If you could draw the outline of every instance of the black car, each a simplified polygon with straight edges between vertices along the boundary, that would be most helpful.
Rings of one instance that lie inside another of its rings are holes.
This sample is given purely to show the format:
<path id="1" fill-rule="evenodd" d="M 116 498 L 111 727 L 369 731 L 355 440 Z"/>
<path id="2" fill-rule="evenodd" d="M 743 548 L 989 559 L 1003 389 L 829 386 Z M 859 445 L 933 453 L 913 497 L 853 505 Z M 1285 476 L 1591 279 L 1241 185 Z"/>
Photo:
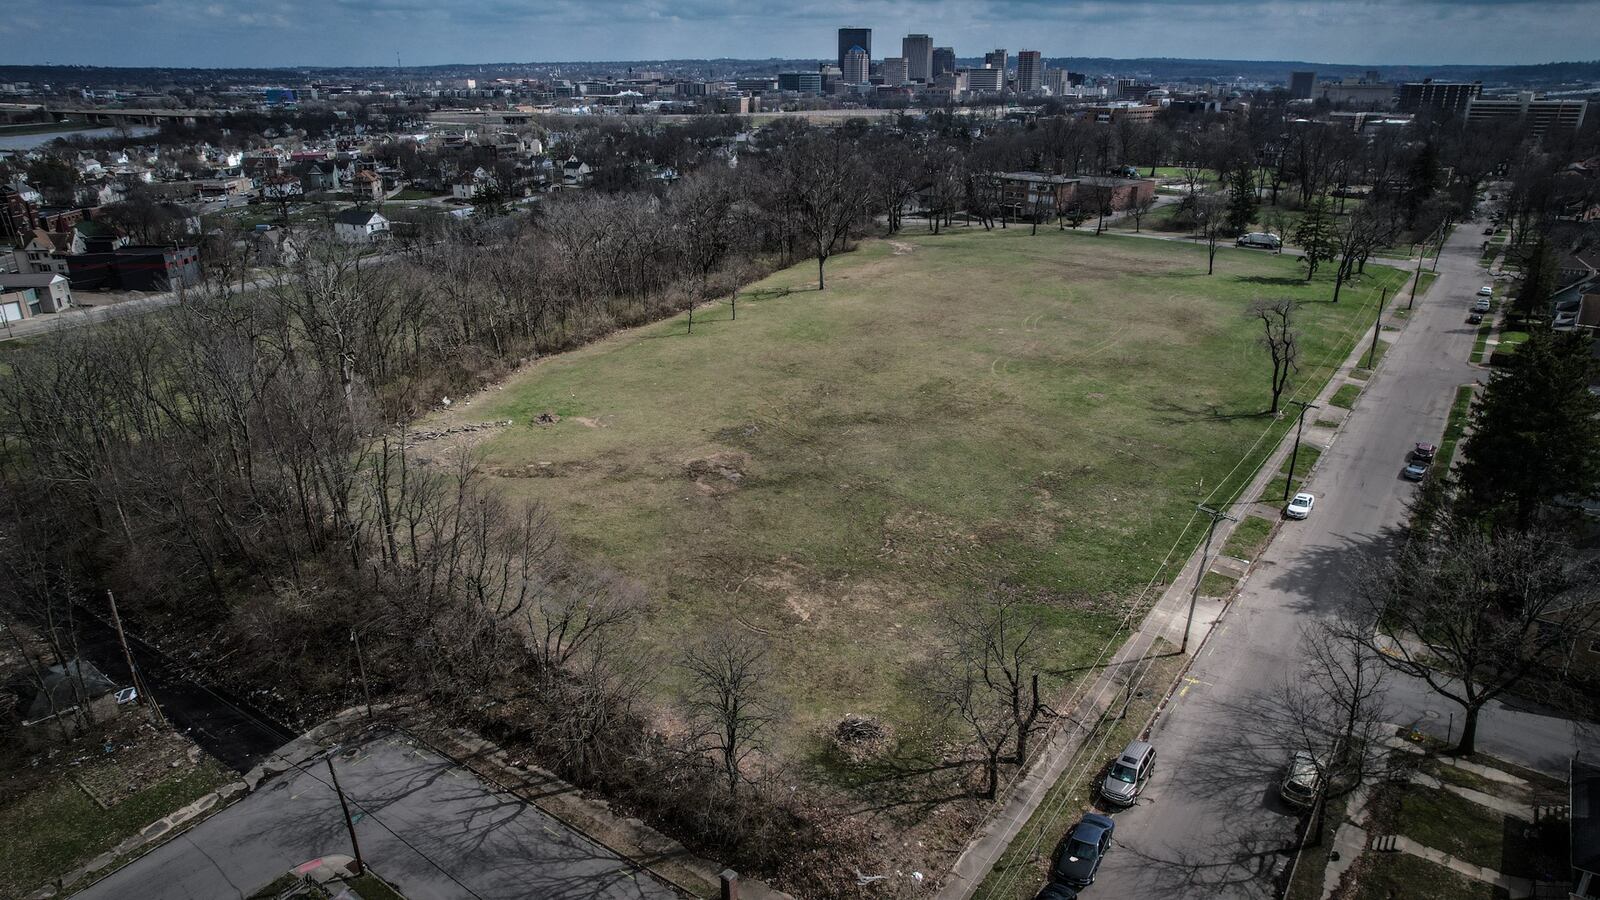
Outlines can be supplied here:
<path id="1" fill-rule="evenodd" d="M 1483 321 L 1483 314 L 1475 311 L 1468 314 L 1467 321 L 1468 324 L 1476 325 L 1479 324 Z"/>
<path id="2" fill-rule="evenodd" d="M 1074 889 L 1064 884 L 1053 882 L 1044 887 L 1036 896 L 1034 900 L 1077 900 L 1079 894 Z"/>
<path id="3" fill-rule="evenodd" d="M 1062 842 L 1052 869 L 1052 883 L 1059 883 L 1075 888 L 1085 887 L 1092 883 L 1103 858 L 1110 848 L 1115 822 L 1106 816 L 1091 813 L 1086 815 L 1068 831 Z"/>

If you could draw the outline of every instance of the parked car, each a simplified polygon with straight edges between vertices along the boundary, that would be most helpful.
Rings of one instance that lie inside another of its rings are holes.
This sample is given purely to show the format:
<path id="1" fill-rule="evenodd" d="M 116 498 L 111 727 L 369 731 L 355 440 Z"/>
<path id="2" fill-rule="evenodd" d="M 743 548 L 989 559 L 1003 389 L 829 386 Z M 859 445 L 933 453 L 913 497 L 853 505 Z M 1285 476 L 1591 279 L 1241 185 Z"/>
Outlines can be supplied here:
<path id="1" fill-rule="evenodd" d="M 1410 456 L 1413 461 L 1421 461 L 1425 462 L 1433 460 L 1437 452 L 1438 448 L 1436 444 L 1425 442 L 1417 442 L 1411 451 Z"/>
<path id="2" fill-rule="evenodd" d="M 1136 740 L 1129 743 L 1113 763 L 1100 788 L 1100 795 L 1109 803 L 1125 807 L 1134 803 L 1152 774 L 1156 759 L 1156 751 L 1150 743 Z"/>
<path id="3" fill-rule="evenodd" d="M 1489 225 L 1484 229 L 1483 234 L 1487 236 L 1492 236 L 1497 232 L 1497 228 L 1493 225 Z"/>
<path id="4" fill-rule="evenodd" d="M 1111 845 L 1115 822 L 1106 816 L 1091 813 L 1086 815 L 1069 829 L 1061 844 L 1051 871 L 1052 883 L 1059 883 L 1074 888 L 1081 888 L 1092 884 L 1096 873 Z"/>
<path id="5" fill-rule="evenodd" d="M 1312 511 L 1315 501 L 1314 495 L 1306 492 L 1296 493 L 1285 508 L 1285 515 L 1290 518 L 1297 519 L 1306 519 Z"/>
<path id="6" fill-rule="evenodd" d="M 1493 289 L 1492 285 L 1484 285 L 1477 291 L 1477 296 L 1488 298 L 1493 296 Z"/>
<path id="7" fill-rule="evenodd" d="M 1467 321 L 1468 324 L 1477 325 L 1483 321 L 1483 313 L 1475 311 L 1468 314 Z"/>
<path id="8" fill-rule="evenodd" d="M 1486 297 L 1479 297 L 1475 302 L 1472 308 L 1474 312 L 1485 313 L 1489 312 L 1491 308 L 1491 300 Z"/>
<path id="9" fill-rule="evenodd" d="M 1035 900 L 1077 900 L 1079 895 L 1076 890 L 1064 884 L 1053 882 L 1048 884 L 1036 895 Z"/>
<path id="10" fill-rule="evenodd" d="M 1282 239 L 1275 234 L 1263 232 L 1252 232 L 1240 236 L 1236 241 L 1236 247 L 1252 247 L 1273 250 L 1281 249 Z"/>
<path id="11" fill-rule="evenodd" d="M 1281 798 L 1290 805 L 1300 808 L 1309 808 L 1315 800 L 1320 787 L 1320 767 L 1315 758 L 1309 751 L 1299 750 L 1293 755 L 1279 790 Z"/>
<path id="12" fill-rule="evenodd" d="M 1429 463 L 1425 461 L 1412 461 L 1406 465 L 1402 472 L 1402 476 L 1407 480 L 1421 482 L 1425 476 L 1429 467 Z"/>

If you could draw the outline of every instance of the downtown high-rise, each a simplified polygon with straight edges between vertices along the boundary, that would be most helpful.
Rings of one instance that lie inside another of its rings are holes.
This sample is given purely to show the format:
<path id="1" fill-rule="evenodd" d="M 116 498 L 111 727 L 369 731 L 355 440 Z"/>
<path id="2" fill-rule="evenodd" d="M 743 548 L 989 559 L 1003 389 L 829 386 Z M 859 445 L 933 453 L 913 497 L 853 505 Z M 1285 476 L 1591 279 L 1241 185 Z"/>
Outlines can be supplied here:
<path id="1" fill-rule="evenodd" d="M 932 81 L 933 69 L 933 42 L 928 34 L 911 34 L 904 37 L 902 43 L 902 56 L 906 59 L 910 80 L 926 83 Z"/>
<path id="2" fill-rule="evenodd" d="M 1043 68 L 1040 50 L 1021 50 L 1018 55 L 1017 72 L 1017 91 L 1022 94 L 1037 93 L 1042 89 Z"/>
<path id="3" fill-rule="evenodd" d="M 838 33 L 838 44 L 837 63 L 842 73 L 845 69 L 846 58 L 853 47 L 859 47 L 870 61 L 872 54 L 872 32 L 870 28 L 839 28 Z"/>

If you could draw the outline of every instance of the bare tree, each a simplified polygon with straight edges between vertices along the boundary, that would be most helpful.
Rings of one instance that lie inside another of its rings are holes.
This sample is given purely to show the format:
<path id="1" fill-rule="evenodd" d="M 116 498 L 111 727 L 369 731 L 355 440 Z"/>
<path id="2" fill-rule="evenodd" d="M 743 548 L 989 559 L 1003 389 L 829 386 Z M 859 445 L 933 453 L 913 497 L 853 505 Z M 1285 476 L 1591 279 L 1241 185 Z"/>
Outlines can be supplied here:
<path id="1" fill-rule="evenodd" d="M 687 705 L 694 730 L 693 745 L 697 751 L 714 754 L 726 780 L 730 794 L 736 792 L 743 775 L 744 765 L 750 756 L 765 749 L 767 732 L 776 720 L 775 712 L 767 696 L 765 654 L 763 647 L 724 634 L 712 637 L 703 645 L 686 652 L 682 665 L 689 679 Z"/>
<path id="2" fill-rule="evenodd" d="M 1142 226 L 1142 220 L 1152 211 L 1156 204 L 1156 197 L 1153 193 L 1148 195 L 1138 194 L 1133 203 L 1128 209 L 1128 216 L 1134 220 L 1136 233 L 1140 233 Z"/>
<path id="3" fill-rule="evenodd" d="M 1019 591 L 1006 587 L 996 587 L 983 596 L 952 605 L 943 616 L 950 642 L 943 662 L 941 699 L 964 724 L 981 751 L 985 775 L 984 795 L 992 800 L 998 788 L 998 767 L 1003 760 L 1025 766 L 1029 753 L 1029 740 L 1050 711 L 1040 699 L 1036 623 Z"/>
<path id="4" fill-rule="evenodd" d="M 1208 265 L 1207 275 L 1214 274 L 1214 265 L 1218 247 L 1228 227 L 1227 197 L 1223 194 L 1209 193 L 1197 196 L 1194 210 L 1197 232 L 1207 247 Z"/>
<path id="5" fill-rule="evenodd" d="M 1485 704 L 1518 686 L 1533 673 L 1559 674 L 1566 671 L 1580 635 L 1600 622 L 1600 564 L 1591 559 L 1580 559 L 1560 533 L 1546 526 L 1489 532 L 1477 521 L 1448 515 L 1439 517 L 1432 533 L 1414 533 L 1399 553 L 1369 559 L 1358 570 L 1352 585 L 1358 615 L 1352 632 L 1393 669 L 1425 682 L 1434 693 L 1461 706 L 1465 714 L 1456 754 L 1473 754 L 1479 716 Z"/>
<path id="6" fill-rule="evenodd" d="M 784 158 L 785 173 L 799 227 L 818 262 L 818 290 L 825 290 L 825 265 L 829 257 L 848 241 L 850 230 L 864 214 L 870 195 L 866 171 L 860 159 L 841 135 L 806 135 L 791 147 Z"/>
<path id="7" fill-rule="evenodd" d="M 1279 412 L 1281 397 L 1291 376 L 1298 372 L 1299 332 L 1293 325 L 1296 302 L 1289 298 L 1280 298 L 1274 300 L 1258 299 L 1248 307 L 1247 316 L 1262 323 L 1263 331 L 1258 343 L 1268 352 L 1272 365 L 1271 382 L 1271 403 L 1269 414 L 1276 416 Z"/>

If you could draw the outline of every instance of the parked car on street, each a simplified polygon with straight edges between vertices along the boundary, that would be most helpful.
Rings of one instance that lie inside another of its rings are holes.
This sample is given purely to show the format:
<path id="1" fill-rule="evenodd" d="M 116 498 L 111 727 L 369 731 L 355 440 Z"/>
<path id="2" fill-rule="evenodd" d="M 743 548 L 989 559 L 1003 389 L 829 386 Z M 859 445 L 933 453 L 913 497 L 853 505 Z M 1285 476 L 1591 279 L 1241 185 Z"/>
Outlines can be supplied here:
<path id="1" fill-rule="evenodd" d="M 1483 320 L 1483 314 L 1474 310 L 1467 317 L 1467 323 L 1474 325 L 1481 324 Z"/>
<path id="2" fill-rule="evenodd" d="M 1051 883 L 1059 883 L 1074 888 L 1082 888 L 1092 883 L 1096 873 L 1111 845 L 1114 823 L 1109 817 L 1091 813 L 1086 815 L 1069 829 L 1061 844 L 1051 871 Z"/>
<path id="3" fill-rule="evenodd" d="M 1486 297 L 1479 297 L 1475 302 L 1472 308 L 1474 312 L 1485 313 L 1489 312 L 1491 308 L 1491 300 Z"/>
<path id="4" fill-rule="evenodd" d="M 1296 493 L 1285 508 L 1285 515 L 1290 518 L 1297 519 L 1306 519 L 1312 511 L 1316 498 L 1311 494 L 1306 492 Z"/>
<path id="5" fill-rule="evenodd" d="M 1478 296 L 1487 298 L 1493 296 L 1493 289 L 1492 285 L 1484 285 L 1478 290 L 1477 294 Z"/>
<path id="6" fill-rule="evenodd" d="M 1429 467 L 1429 463 L 1425 461 L 1416 461 L 1414 460 L 1406 465 L 1402 472 L 1402 477 L 1408 480 L 1420 482 L 1425 477 Z"/>
<path id="7" fill-rule="evenodd" d="M 1100 788 L 1101 797 L 1111 804 L 1126 807 L 1135 802 L 1153 772 L 1157 753 L 1149 742 L 1131 741 L 1113 763 Z"/>
<path id="8" fill-rule="evenodd" d="M 1414 446 L 1410 454 L 1410 458 L 1414 461 L 1431 461 L 1435 456 L 1438 450 L 1437 445 L 1427 442 L 1417 442 Z"/>
<path id="9" fill-rule="evenodd" d="M 1074 889 L 1064 884 L 1052 882 L 1048 884 L 1036 895 L 1035 900 L 1077 900 L 1079 895 Z"/>
<path id="10" fill-rule="evenodd" d="M 1321 784 L 1320 767 L 1315 758 L 1308 750 L 1298 750 L 1293 756 L 1279 790 L 1281 798 L 1290 805 L 1300 808 L 1308 808 L 1314 803 Z"/>

